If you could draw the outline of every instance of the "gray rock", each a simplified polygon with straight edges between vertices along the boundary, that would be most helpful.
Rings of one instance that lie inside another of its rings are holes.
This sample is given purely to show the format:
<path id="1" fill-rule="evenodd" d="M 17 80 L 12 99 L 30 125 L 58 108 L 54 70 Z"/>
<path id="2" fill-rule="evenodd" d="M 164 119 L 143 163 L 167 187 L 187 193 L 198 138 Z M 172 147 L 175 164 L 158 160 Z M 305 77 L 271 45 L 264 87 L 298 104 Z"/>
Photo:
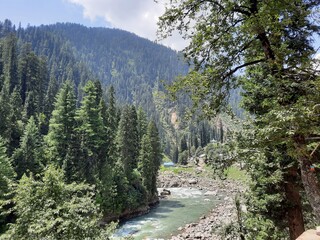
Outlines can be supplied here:
<path id="1" fill-rule="evenodd" d="M 198 232 L 195 234 L 195 238 L 200 239 L 201 239 L 203 235 L 202 232 Z"/>
<path id="2" fill-rule="evenodd" d="M 170 190 L 165 189 L 164 188 L 160 194 L 160 196 L 166 196 L 171 194 Z"/>
<path id="3" fill-rule="evenodd" d="M 204 196 L 216 196 L 217 195 L 217 191 L 208 191 L 204 193 Z"/>
<path id="4" fill-rule="evenodd" d="M 198 182 L 197 179 L 191 179 L 187 182 L 190 184 L 196 184 Z"/>
<path id="5" fill-rule="evenodd" d="M 177 182 L 175 181 L 170 183 L 170 187 L 178 187 L 181 185 Z"/>

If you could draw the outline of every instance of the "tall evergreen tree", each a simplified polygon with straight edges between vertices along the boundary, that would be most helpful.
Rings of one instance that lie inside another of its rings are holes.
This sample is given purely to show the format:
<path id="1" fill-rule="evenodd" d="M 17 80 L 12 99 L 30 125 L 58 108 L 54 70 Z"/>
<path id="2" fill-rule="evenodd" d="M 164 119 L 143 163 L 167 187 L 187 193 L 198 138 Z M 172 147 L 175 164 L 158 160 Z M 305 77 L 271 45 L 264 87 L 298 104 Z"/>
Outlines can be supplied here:
<path id="1" fill-rule="evenodd" d="M 3 43 L 2 51 L 4 81 L 8 82 L 9 89 L 9 93 L 11 93 L 14 89 L 14 88 L 19 86 L 18 69 L 17 44 L 17 40 L 16 36 L 12 33 L 5 37 Z"/>
<path id="2" fill-rule="evenodd" d="M 101 166 L 100 162 L 106 160 L 102 158 L 106 149 L 104 149 L 106 139 L 103 138 L 105 131 L 103 123 L 103 119 L 101 115 L 101 109 L 99 105 L 101 98 L 94 82 L 88 81 L 84 89 L 85 96 L 83 98 L 81 107 L 77 110 L 76 115 L 76 119 L 78 123 L 77 131 L 79 135 L 81 142 L 82 155 L 81 164 L 82 173 L 84 178 L 90 183 L 94 182 L 94 177 L 98 170 L 98 166 Z"/>
<path id="3" fill-rule="evenodd" d="M 152 121 L 148 124 L 147 135 L 148 135 L 150 139 L 151 151 L 151 155 L 150 155 L 152 163 L 152 168 L 151 189 L 151 193 L 153 197 L 157 195 L 157 180 L 158 172 L 160 168 L 162 160 L 162 151 L 160 138 L 158 129 L 154 121 Z"/>
<path id="4" fill-rule="evenodd" d="M 54 76 L 50 76 L 50 80 L 49 82 L 47 91 L 45 96 L 45 100 L 44 112 L 48 120 L 49 118 L 50 120 L 52 112 L 54 108 L 55 98 L 58 92 L 59 88 L 58 82 Z"/>
<path id="5" fill-rule="evenodd" d="M 11 107 L 10 102 L 9 83 L 7 82 L 5 82 L 0 93 L 0 134 L 5 141 L 9 143 L 11 140 L 11 121 L 10 123 L 11 117 Z"/>
<path id="6" fill-rule="evenodd" d="M 71 157 L 76 153 L 70 155 L 69 151 L 76 151 L 77 147 L 75 147 L 76 142 L 76 125 L 75 121 L 76 107 L 76 99 L 74 93 L 74 86 L 70 81 L 66 81 L 60 90 L 57 95 L 56 100 L 50 121 L 49 126 L 49 130 L 48 134 L 45 138 L 46 143 L 48 147 L 47 149 L 48 153 L 48 159 L 56 164 L 61 167 L 64 165 L 68 166 L 69 171 L 67 171 L 66 176 L 69 178 L 72 173 L 72 168 L 74 168 L 69 166 L 75 166 L 77 164 L 74 162 L 64 162 L 67 161 L 71 161 Z"/>
<path id="7" fill-rule="evenodd" d="M 107 119 L 106 123 L 107 131 L 107 150 L 109 162 L 109 164 L 112 164 L 116 162 L 117 157 L 116 142 L 116 138 L 119 120 L 118 122 L 118 114 L 116 106 L 115 97 L 115 92 L 113 86 L 111 86 L 108 91 L 107 98 L 108 98 L 107 111 Z"/>
<path id="8" fill-rule="evenodd" d="M 40 136 L 38 128 L 35 121 L 33 115 L 28 121 L 27 125 L 25 127 L 23 135 L 20 142 L 20 146 L 13 154 L 14 166 L 17 174 L 17 178 L 20 179 L 24 173 L 31 172 L 34 174 L 40 173 L 43 168 L 43 151 L 42 140 Z"/>
<path id="9" fill-rule="evenodd" d="M 143 107 L 139 107 L 137 113 L 138 127 L 137 125 L 138 130 L 139 144 L 142 140 L 142 138 L 147 132 L 147 128 L 148 126 L 146 114 L 142 108 Z"/>
<path id="10" fill-rule="evenodd" d="M 8 128 L 12 130 L 11 131 L 10 142 L 8 148 L 8 154 L 11 156 L 14 150 L 15 149 L 19 147 L 20 138 L 22 134 L 23 130 L 22 123 L 22 102 L 20 94 L 18 88 L 15 88 L 12 93 L 10 99 L 10 105 L 12 110 L 10 113 L 10 127 L 8 124 Z"/>
<path id="11" fill-rule="evenodd" d="M 122 112 L 118 130 L 117 139 L 117 143 L 119 155 L 119 159 L 124 169 L 126 175 L 128 179 L 130 179 L 132 172 L 137 166 L 137 160 L 139 151 L 138 147 L 139 147 L 138 139 L 137 122 L 137 117 L 135 112 L 135 108 L 132 106 L 125 106 Z"/>
<path id="12" fill-rule="evenodd" d="M 9 194 L 10 194 L 12 190 L 10 185 L 12 180 L 15 178 L 15 173 L 13 167 L 9 158 L 7 155 L 6 150 L 5 143 L 1 137 L 0 138 L 0 208 L 1 212 L 0 217 L 0 235 L 5 229 L 6 222 L 5 219 L 6 215 L 10 201 Z"/>
<path id="13" fill-rule="evenodd" d="M 139 170 L 141 174 L 142 179 L 142 183 L 146 189 L 148 194 L 148 200 L 151 200 L 153 196 L 154 191 L 153 186 L 153 181 L 154 169 L 153 162 L 152 149 L 150 137 L 149 135 L 145 134 L 142 138 L 139 159 Z"/>

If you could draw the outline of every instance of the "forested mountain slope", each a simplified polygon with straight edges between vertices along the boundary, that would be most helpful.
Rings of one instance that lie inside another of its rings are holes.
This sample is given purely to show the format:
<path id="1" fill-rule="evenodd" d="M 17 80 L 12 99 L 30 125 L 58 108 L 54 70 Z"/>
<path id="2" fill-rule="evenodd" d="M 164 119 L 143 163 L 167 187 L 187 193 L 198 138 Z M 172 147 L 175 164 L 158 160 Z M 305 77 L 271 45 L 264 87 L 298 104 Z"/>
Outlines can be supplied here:
<path id="1" fill-rule="evenodd" d="M 52 103 L 58 87 L 68 79 L 75 83 L 78 107 L 84 94 L 82 90 L 87 80 L 99 80 L 102 84 L 103 95 L 106 99 L 107 88 L 112 85 L 115 91 L 118 104 L 123 105 L 128 103 L 143 108 L 149 118 L 155 120 L 158 126 L 164 150 L 172 158 L 182 140 L 189 139 L 189 148 L 198 146 L 197 142 L 202 142 L 202 146 L 210 141 L 217 131 L 215 122 L 211 124 L 195 122 L 194 117 L 191 121 L 184 121 L 182 117 L 190 105 L 190 100 L 186 97 L 180 98 L 178 102 L 173 102 L 165 97 L 164 83 L 170 83 L 179 75 L 185 75 L 188 71 L 188 66 L 178 52 L 140 37 L 136 35 L 122 30 L 103 28 L 89 28 L 78 24 L 66 23 L 59 23 L 52 25 L 43 25 L 38 27 L 30 26 L 26 28 L 15 28 L 9 21 L 5 21 L 0 28 L 3 36 L 11 32 L 17 35 L 19 48 L 34 52 L 47 63 L 48 68 L 44 82 L 45 89 L 42 91 L 48 92 L 46 101 L 52 102 L 45 108 L 49 116 L 52 109 Z M 177 115 L 179 124 L 172 123 L 171 119 L 173 115 Z M 205 142 L 202 134 L 204 127 L 208 133 Z M 232 100 L 232 105 L 238 104 Z M 178 149 L 181 153 L 184 148 Z"/>
<path id="2" fill-rule="evenodd" d="M 91 72 L 102 81 L 103 85 L 113 85 L 117 94 L 118 98 L 121 102 L 134 102 L 138 104 L 145 101 L 150 98 L 150 93 L 154 87 L 164 89 L 160 81 L 170 82 L 180 74 L 185 74 L 188 69 L 187 65 L 179 57 L 177 52 L 131 33 L 122 30 L 103 28 L 88 28 L 78 24 L 64 23 L 54 24 L 54 25 L 35 27 L 30 27 L 20 32 L 19 37 L 25 41 L 31 42 L 36 52 L 41 55 L 45 55 L 52 59 L 53 55 L 49 52 L 58 47 L 62 48 L 60 43 L 61 39 L 65 44 L 63 44 L 64 51 L 71 51 L 78 62 L 84 62 Z M 55 44 L 48 43 L 48 35 L 55 38 L 57 40 Z"/>
<path id="3" fill-rule="evenodd" d="M 0 213 L 0 239 L 41 239 L 48 237 L 52 239 L 85 239 L 107 239 L 108 232 L 102 236 L 98 222 L 102 219 L 117 219 L 136 212 L 141 208 L 148 209 L 149 204 L 153 204 L 158 201 L 156 179 L 162 158 L 161 144 L 156 123 L 147 118 L 143 110 L 127 103 L 121 106 L 116 104 L 116 95 L 112 86 L 105 92 L 95 74 L 82 62 L 78 60 L 70 43 L 53 33 L 41 31 L 36 28 L 16 29 L 10 21 L 0 22 Z M 52 225 L 51 219 L 58 220 Z M 73 221 L 80 217 L 80 221 Z"/>

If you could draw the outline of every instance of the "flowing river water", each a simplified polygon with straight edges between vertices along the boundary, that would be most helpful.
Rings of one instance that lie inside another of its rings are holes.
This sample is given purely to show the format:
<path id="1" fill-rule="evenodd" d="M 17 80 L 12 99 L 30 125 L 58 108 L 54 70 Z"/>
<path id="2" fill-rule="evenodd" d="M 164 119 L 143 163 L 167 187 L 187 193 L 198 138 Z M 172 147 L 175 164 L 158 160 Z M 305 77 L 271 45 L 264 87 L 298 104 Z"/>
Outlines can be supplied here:
<path id="1" fill-rule="evenodd" d="M 206 214 L 219 203 L 216 196 L 206 196 L 204 191 L 201 191 L 197 189 L 183 188 L 167 188 L 171 191 L 171 195 L 165 199 L 161 199 L 159 204 L 148 213 L 142 216 L 131 219 L 120 225 L 119 229 L 114 233 L 113 239 L 120 239 L 127 236 L 132 236 L 134 240 L 147 239 L 167 239 L 173 234 L 177 233 L 179 227 L 182 227 L 189 223 L 195 222 L 199 220 L 199 217 Z"/>

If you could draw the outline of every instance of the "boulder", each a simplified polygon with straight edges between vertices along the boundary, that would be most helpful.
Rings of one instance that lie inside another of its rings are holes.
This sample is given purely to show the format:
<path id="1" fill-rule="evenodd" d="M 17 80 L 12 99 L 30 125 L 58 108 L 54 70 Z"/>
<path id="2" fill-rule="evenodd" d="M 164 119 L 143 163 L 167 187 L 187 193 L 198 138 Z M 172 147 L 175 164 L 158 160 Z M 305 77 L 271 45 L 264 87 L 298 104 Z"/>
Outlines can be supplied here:
<path id="1" fill-rule="evenodd" d="M 217 191 L 208 191 L 204 193 L 204 196 L 216 196 L 217 195 Z"/>
<path id="2" fill-rule="evenodd" d="M 319 237 L 316 233 L 316 230 L 308 230 L 306 231 L 295 240 L 320 240 L 320 235 Z"/>
<path id="3" fill-rule="evenodd" d="M 191 179 L 187 182 L 190 184 L 196 184 L 198 182 L 197 179 Z"/>
<path id="4" fill-rule="evenodd" d="M 174 181 L 169 184 L 171 188 L 172 187 L 178 187 L 181 185 L 176 181 Z"/>
<path id="5" fill-rule="evenodd" d="M 161 193 L 160 192 L 160 196 L 164 196 L 171 195 L 171 191 L 167 189 L 163 189 Z"/>

